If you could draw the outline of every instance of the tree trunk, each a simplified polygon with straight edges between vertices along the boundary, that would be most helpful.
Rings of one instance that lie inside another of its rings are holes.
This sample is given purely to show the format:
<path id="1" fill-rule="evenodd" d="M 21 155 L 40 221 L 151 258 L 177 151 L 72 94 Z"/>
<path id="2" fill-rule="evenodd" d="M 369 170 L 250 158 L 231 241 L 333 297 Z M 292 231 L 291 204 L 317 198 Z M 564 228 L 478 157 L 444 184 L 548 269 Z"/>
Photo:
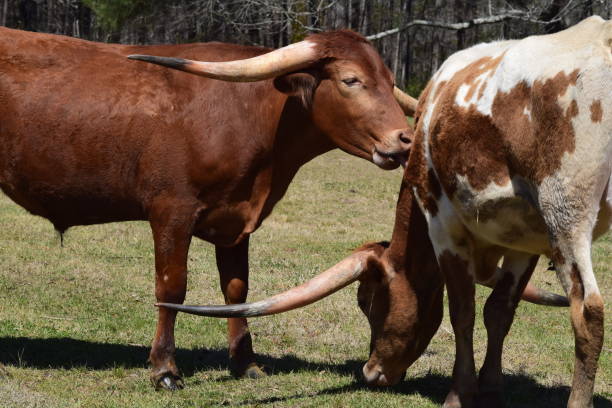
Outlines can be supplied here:
<path id="1" fill-rule="evenodd" d="M 368 20 L 368 4 L 370 3 L 365 0 L 361 0 L 360 9 L 361 14 L 359 30 L 361 34 L 366 35 L 368 32 L 367 28 Z"/>
<path id="2" fill-rule="evenodd" d="M 439 34 L 437 30 L 432 30 L 431 39 L 432 49 L 431 53 L 430 66 L 430 76 L 434 75 L 438 68 L 440 63 L 440 41 Z"/>
<path id="3" fill-rule="evenodd" d="M 454 0 L 454 18 L 455 22 L 461 22 L 466 21 L 465 18 L 465 4 L 464 0 Z M 458 50 L 465 48 L 465 29 L 461 29 L 456 31 L 457 46 L 456 44 Z"/>
<path id="4" fill-rule="evenodd" d="M 404 54 L 405 58 L 403 66 L 404 66 L 402 76 L 401 78 L 402 84 L 407 83 L 411 78 L 412 47 L 412 41 L 410 37 L 410 29 L 403 34 L 405 39 L 405 50 Z M 403 13 L 406 22 L 412 20 L 412 0 L 406 0 L 404 4 Z"/>
<path id="5" fill-rule="evenodd" d="M 4 26 L 6 26 L 7 21 L 8 5 L 8 0 L 4 0 L 3 5 L 3 9 L 1 25 Z"/>
<path id="6" fill-rule="evenodd" d="M 399 67 L 401 36 L 401 32 L 397 32 L 399 33 L 395 36 L 392 60 L 393 61 L 392 70 L 397 81 L 399 71 Z M 402 22 L 402 19 L 397 19 L 393 17 L 401 14 L 401 1 L 398 0 L 396 6 L 395 2 L 392 2 L 393 5 L 391 9 L 390 20 L 390 24 L 387 26 L 392 26 L 398 23 Z"/>

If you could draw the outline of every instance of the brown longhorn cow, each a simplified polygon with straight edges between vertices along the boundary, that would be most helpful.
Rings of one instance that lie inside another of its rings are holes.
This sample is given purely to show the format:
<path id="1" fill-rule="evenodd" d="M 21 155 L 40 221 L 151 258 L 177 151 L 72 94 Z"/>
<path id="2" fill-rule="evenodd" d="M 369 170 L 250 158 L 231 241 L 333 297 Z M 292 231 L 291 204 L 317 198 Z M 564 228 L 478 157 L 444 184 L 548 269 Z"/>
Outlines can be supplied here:
<path id="1" fill-rule="evenodd" d="M 0 187 L 10 198 L 33 214 L 47 218 L 61 233 L 71 226 L 130 220 L 149 220 L 155 247 L 156 297 L 159 302 L 181 303 L 186 295 L 187 256 L 192 236 L 214 243 L 222 290 L 227 303 L 243 303 L 248 295 L 248 239 L 282 197 L 299 167 L 315 157 L 336 147 L 390 170 L 405 160 L 412 133 L 394 96 L 393 76 L 373 47 L 361 36 L 349 31 L 315 34 L 298 43 L 276 50 L 219 43 L 151 46 L 131 46 L 102 44 L 66 37 L 0 28 Z M 182 385 L 174 357 L 175 311 L 161 308 L 151 352 L 152 380 L 155 386 L 174 389 Z M 263 372 L 256 366 L 246 319 L 229 319 L 230 368 L 235 375 L 259 376 Z M 131 58 L 153 62 L 208 77 L 202 78 L 125 58 L 132 54 Z"/>
<path id="2" fill-rule="evenodd" d="M 443 407 L 503 407 L 501 359 L 503 343 L 512 323 L 520 296 L 548 304 L 565 305 L 567 298 L 539 292 L 528 283 L 540 253 L 553 259 L 560 282 L 569 298 L 571 319 L 575 337 L 575 368 L 568 408 L 591 408 L 597 363 L 603 342 L 603 302 L 593 271 L 590 251 L 592 240 L 610 230 L 612 223 L 612 96 L 609 86 L 612 82 L 612 22 L 594 16 L 571 28 L 555 34 L 479 45 L 457 53 L 446 61 L 421 95 L 415 117 L 417 125 L 413 147 L 404 173 L 391 244 L 369 244 L 303 286 L 254 304 L 228 307 L 163 305 L 167 308 L 208 316 L 262 315 L 284 311 L 313 302 L 356 280 L 361 280 L 357 299 L 371 326 L 371 355 L 363 370 L 366 381 L 373 385 L 390 385 L 401 380 L 407 368 L 422 354 L 441 321 L 443 285 L 447 287 L 451 322 L 455 333 L 456 351 L 452 385 Z M 474 293 L 477 282 L 494 288 L 483 309 L 488 342 L 485 360 L 477 378 L 473 355 Z"/>

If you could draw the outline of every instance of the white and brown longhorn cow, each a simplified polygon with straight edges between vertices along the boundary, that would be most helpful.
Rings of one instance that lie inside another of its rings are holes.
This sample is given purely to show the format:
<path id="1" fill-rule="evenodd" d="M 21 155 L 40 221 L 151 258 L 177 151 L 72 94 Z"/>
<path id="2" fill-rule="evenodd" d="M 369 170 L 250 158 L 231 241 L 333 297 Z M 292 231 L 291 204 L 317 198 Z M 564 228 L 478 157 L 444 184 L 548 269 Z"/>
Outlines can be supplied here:
<path id="1" fill-rule="evenodd" d="M 554 261 L 559 279 L 570 300 L 571 319 L 575 337 L 575 362 L 573 383 L 568 407 L 591 407 L 595 374 L 603 339 L 603 320 L 604 306 L 591 265 L 591 242 L 610 229 L 612 206 L 610 182 L 612 166 L 612 22 L 592 16 L 571 28 L 553 35 L 535 36 L 518 41 L 508 41 L 479 45 L 453 55 L 441 67 L 420 98 L 416 142 L 406 172 L 427 222 L 434 249 L 447 286 L 451 321 L 455 332 L 456 352 L 452 386 L 444 407 L 470 407 L 476 394 L 481 406 L 501 406 L 501 357 L 503 341 L 511 325 L 518 300 L 515 294 L 521 292 L 531 273 L 534 255 L 545 254 Z M 487 354 L 478 379 L 475 373 L 472 340 L 474 317 L 474 280 L 498 282 L 485 307 L 484 318 L 488 334 Z M 495 268 L 502 255 L 504 259 L 503 269 Z M 504 276 L 494 276 L 495 270 L 503 272 Z"/>
<path id="2" fill-rule="evenodd" d="M 409 365 L 423 352 L 438 327 L 442 314 L 442 281 L 447 285 L 451 321 L 455 332 L 456 352 L 452 386 L 444 407 L 496 407 L 504 405 L 501 395 L 501 357 L 503 342 L 511 324 L 520 295 L 527 285 L 539 254 L 545 254 L 555 261 L 558 277 L 570 299 L 576 358 L 569 407 L 591 407 L 594 380 L 603 340 L 603 302 L 591 267 L 591 241 L 609 230 L 612 222 L 612 188 L 610 184 L 612 168 L 612 22 L 594 16 L 571 28 L 555 34 L 479 45 L 457 53 L 446 61 L 421 96 L 416 114 L 417 124 L 415 139 L 402 184 L 392 240 L 389 245 L 373 244 L 364 247 L 329 270 L 300 287 L 252 305 L 194 307 L 163 304 L 173 309 L 207 316 L 251 316 L 277 313 L 310 303 L 356 280 L 360 280 L 359 302 L 372 328 L 371 356 L 363 371 L 368 384 L 388 385 L 400 381 Z M 488 335 L 487 356 L 477 379 L 473 355 L 474 293 L 476 281 L 495 288 L 485 304 L 484 317 Z M 538 296 L 547 303 L 563 303 L 553 297 Z"/>

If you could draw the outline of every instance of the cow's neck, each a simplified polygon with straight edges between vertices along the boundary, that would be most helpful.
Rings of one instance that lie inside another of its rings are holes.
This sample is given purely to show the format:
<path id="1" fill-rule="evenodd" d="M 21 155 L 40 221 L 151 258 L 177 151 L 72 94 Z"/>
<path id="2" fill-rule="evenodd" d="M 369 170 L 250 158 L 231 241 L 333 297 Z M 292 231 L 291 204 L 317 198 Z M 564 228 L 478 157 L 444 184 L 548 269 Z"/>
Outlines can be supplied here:
<path id="1" fill-rule="evenodd" d="M 209 208 L 196 224 L 196 235 L 208 241 L 225 246 L 235 245 L 257 229 L 263 221 L 271 212 L 275 205 L 285 194 L 289 185 L 300 167 L 309 161 L 336 147 L 313 125 L 309 114 L 296 98 L 288 98 L 283 104 L 276 132 L 269 136 L 268 150 L 255 152 L 259 156 L 250 160 L 259 164 L 233 183 L 235 193 L 227 192 L 225 201 Z M 214 235 L 208 232 L 214 230 Z M 238 201 L 232 197 L 239 197 Z"/>
<path id="2" fill-rule="evenodd" d="M 296 98 L 289 98 L 286 104 L 280 119 L 273 152 L 273 166 L 270 192 L 262 213 L 262 219 L 268 215 L 274 206 L 284 195 L 299 168 L 316 157 L 336 148 L 330 140 L 313 125 L 310 115 Z"/>
<path id="3" fill-rule="evenodd" d="M 390 245 L 386 252 L 386 257 L 395 270 L 403 273 L 410 282 L 411 287 L 415 289 L 418 293 L 426 295 L 435 293 L 443 285 L 443 280 L 439 270 L 436 258 L 428 232 L 428 228 L 426 220 L 414 197 L 412 187 L 404 176 L 396 208 L 396 214 L 394 227 Z"/>

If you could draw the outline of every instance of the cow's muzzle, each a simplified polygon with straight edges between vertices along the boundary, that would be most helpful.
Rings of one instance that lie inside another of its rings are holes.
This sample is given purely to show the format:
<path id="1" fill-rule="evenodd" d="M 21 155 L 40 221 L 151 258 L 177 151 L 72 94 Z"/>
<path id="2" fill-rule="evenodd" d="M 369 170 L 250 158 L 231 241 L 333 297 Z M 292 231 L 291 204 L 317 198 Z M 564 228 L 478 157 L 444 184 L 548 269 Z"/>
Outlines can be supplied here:
<path id="1" fill-rule="evenodd" d="M 391 376 L 384 373 L 381 368 L 377 365 L 373 367 L 369 367 L 367 362 L 362 369 L 364 379 L 367 385 L 373 387 L 384 387 L 391 386 L 395 385 L 400 382 L 404 375 L 399 375 Z"/>
<path id="2" fill-rule="evenodd" d="M 397 129 L 392 131 L 384 137 L 380 143 L 375 144 L 372 153 L 372 161 L 382 169 L 391 170 L 396 168 L 400 165 L 405 167 L 410 149 L 412 145 L 412 131 L 406 127 L 402 129 Z"/>
<path id="3" fill-rule="evenodd" d="M 372 154 L 372 161 L 378 166 L 383 169 L 387 170 L 391 170 L 395 169 L 399 166 L 405 167 L 406 165 L 408 153 L 407 151 L 393 152 L 389 152 L 381 151 L 375 147 Z"/>

